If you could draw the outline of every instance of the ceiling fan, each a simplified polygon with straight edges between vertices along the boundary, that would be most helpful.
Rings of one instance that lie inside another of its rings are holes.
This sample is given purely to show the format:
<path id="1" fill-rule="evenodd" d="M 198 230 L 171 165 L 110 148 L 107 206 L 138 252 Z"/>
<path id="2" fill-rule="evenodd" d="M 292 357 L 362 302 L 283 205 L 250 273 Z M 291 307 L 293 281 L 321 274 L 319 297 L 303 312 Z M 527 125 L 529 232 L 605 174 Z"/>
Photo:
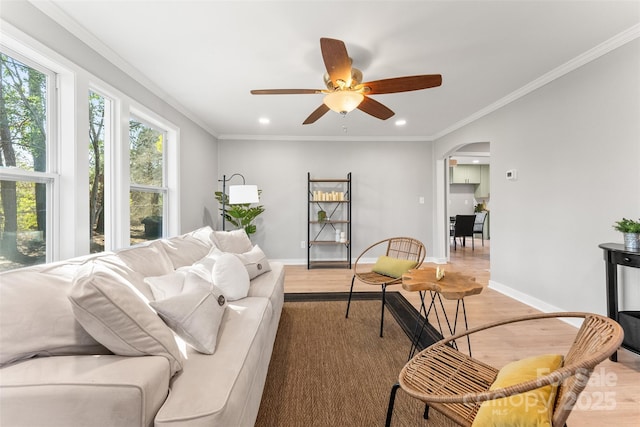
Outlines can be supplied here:
<path id="1" fill-rule="evenodd" d="M 328 38 L 321 38 L 320 43 L 322 55 L 327 72 L 324 76 L 326 89 L 273 89 L 251 90 L 251 94 L 258 95 L 309 94 L 325 94 L 322 104 L 306 118 L 303 124 L 312 124 L 330 110 L 332 110 L 344 115 L 356 108 L 383 121 L 396 114 L 383 104 L 369 97 L 371 95 L 405 92 L 436 87 L 442 85 L 442 76 L 438 74 L 409 76 L 385 79 L 362 83 L 362 72 L 356 68 L 352 66 L 352 61 L 347 52 L 344 42 L 340 40 Z"/>

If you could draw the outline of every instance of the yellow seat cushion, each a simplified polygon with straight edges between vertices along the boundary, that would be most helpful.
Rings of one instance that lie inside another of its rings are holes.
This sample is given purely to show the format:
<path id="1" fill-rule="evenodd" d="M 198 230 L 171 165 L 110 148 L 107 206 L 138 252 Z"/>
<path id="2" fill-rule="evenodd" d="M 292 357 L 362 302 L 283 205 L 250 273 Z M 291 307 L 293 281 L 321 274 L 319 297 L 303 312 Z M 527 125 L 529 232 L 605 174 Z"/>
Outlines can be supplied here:
<path id="1" fill-rule="evenodd" d="M 473 422 L 472 427 L 551 427 L 551 416 L 557 390 L 557 385 L 553 384 L 523 393 L 499 399 L 483 402 Z M 561 367 L 563 363 L 563 355 L 540 355 L 509 363 L 500 370 L 490 390 L 504 388 L 532 380 L 545 375 Z"/>
<path id="2" fill-rule="evenodd" d="M 395 258 L 383 255 L 378 258 L 371 271 L 394 278 L 400 278 L 405 273 L 417 265 L 416 261 Z"/>

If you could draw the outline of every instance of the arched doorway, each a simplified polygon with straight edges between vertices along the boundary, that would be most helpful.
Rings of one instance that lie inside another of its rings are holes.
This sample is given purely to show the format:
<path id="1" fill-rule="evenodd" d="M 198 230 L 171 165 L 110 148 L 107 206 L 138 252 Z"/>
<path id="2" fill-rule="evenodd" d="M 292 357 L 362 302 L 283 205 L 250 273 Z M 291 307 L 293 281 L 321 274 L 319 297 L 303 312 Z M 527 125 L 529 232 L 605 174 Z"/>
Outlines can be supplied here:
<path id="1" fill-rule="evenodd" d="M 434 249 L 435 253 L 439 254 L 438 262 L 447 262 L 451 256 L 450 235 L 450 218 L 458 214 L 473 214 L 478 210 L 490 210 L 490 142 L 473 142 L 459 145 L 446 152 L 436 163 L 436 235 L 436 241 L 439 247 Z M 487 215 L 483 239 L 490 240 L 490 219 Z M 488 254 L 488 250 L 484 253 Z"/>

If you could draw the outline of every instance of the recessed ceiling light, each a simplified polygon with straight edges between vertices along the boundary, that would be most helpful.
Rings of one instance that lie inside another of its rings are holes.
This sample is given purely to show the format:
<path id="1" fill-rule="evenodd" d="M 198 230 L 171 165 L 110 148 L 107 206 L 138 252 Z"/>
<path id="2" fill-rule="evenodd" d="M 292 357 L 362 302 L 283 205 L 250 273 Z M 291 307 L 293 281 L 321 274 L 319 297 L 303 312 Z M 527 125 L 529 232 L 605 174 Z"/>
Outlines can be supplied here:
<path id="1" fill-rule="evenodd" d="M 475 164 L 479 163 L 479 160 L 478 159 L 475 159 L 471 162 Z"/>
<path id="2" fill-rule="evenodd" d="M 406 120 L 404 119 L 400 119 L 395 122 L 396 127 L 397 126 L 404 126 L 406 124 Z"/>
<path id="3" fill-rule="evenodd" d="M 270 119 L 265 117 L 261 117 L 263 118 L 259 118 L 259 123 L 262 124 L 268 124 L 270 123 Z"/>

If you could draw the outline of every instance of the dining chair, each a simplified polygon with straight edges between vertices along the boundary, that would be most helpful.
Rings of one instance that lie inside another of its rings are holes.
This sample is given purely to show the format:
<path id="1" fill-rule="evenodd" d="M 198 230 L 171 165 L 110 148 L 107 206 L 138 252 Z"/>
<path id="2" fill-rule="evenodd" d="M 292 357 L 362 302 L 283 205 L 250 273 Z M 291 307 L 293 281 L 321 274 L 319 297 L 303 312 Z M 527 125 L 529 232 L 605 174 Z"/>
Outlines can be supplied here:
<path id="1" fill-rule="evenodd" d="M 451 232 L 451 234 L 454 240 L 454 250 L 457 250 L 457 245 L 456 238 L 462 238 L 462 246 L 466 246 L 466 237 L 471 237 L 472 245 L 472 250 L 475 250 L 474 243 L 474 238 L 473 240 L 474 233 L 475 215 L 456 215 L 455 223 Z"/>
<path id="2" fill-rule="evenodd" d="M 475 219 L 473 231 L 473 234 L 481 234 L 482 242 L 482 246 L 484 246 L 484 228 L 487 217 L 487 211 L 483 211 L 475 214 Z"/>

